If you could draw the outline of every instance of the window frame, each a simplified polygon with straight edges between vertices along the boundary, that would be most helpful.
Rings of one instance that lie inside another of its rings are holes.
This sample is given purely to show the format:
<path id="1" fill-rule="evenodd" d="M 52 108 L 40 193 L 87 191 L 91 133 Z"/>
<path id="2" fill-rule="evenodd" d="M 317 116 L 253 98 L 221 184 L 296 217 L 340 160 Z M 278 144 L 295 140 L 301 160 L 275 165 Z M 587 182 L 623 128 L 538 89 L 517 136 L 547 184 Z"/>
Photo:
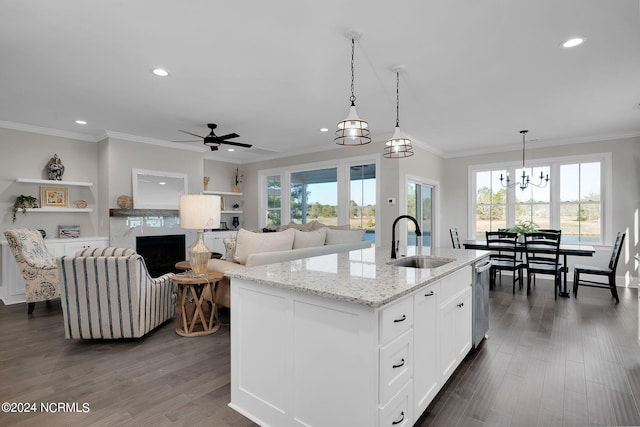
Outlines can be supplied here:
<path id="1" fill-rule="evenodd" d="M 549 166 L 550 172 L 550 228 L 560 228 L 560 167 L 564 165 L 599 162 L 600 166 L 601 224 L 601 242 L 589 244 L 594 247 L 611 246 L 614 238 L 612 230 L 613 207 L 612 198 L 613 191 L 612 174 L 612 152 L 605 152 L 563 157 L 528 159 L 526 168 L 534 168 Z M 476 223 L 475 219 L 476 205 L 476 173 L 501 169 L 507 170 L 511 176 L 515 176 L 515 170 L 522 167 L 521 163 L 514 161 L 497 163 L 468 165 L 468 222 L 469 237 L 476 236 Z M 520 189 L 516 187 L 507 188 L 507 210 L 506 215 L 507 227 L 515 225 L 515 191 Z"/>
<path id="2" fill-rule="evenodd" d="M 366 155 L 325 161 L 293 165 L 277 168 L 258 170 L 259 194 L 259 228 L 266 227 L 267 213 L 267 206 L 266 181 L 268 176 L 280 176 L 281 188 L 281 221 L 282 225 L 290 224 L 291 218 L 290 196 L 291 188 L 291 173 L 331 168 L 337 168 L 337 206 L 338 224 L 344 224 L 349 222 L 350 208 L 350 167 L 365 164 L 375 164 L 376 172 L 376 189 L 375 228 L 376 244 L 379 244 L 380 232 L 379 224 L 380 206 L 380 189 L 381 175 L 379 154 Z"/>

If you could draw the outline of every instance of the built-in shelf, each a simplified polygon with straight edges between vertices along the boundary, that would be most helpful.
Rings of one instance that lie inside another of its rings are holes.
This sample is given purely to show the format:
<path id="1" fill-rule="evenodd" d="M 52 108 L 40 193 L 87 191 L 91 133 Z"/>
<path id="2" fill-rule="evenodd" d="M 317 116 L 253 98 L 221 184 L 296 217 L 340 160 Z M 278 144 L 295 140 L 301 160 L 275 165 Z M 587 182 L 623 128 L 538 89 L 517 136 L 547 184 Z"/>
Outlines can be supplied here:
<path id="1" fill-rule="evenodd" d="M 220 212 L 223 214 L 242 214 L 243 212 L 244 211 L 236 210 L 224 210 Z"/>
<path id="2" fill-rule="evenodd" d="M 17 178 L 15 181 L 19 183 L 42 184 L 49 185 L 78 186 L 90 187 L 94 184 L 91 182 L 63 181 L 51 180 L 36 179 L 26 178 Z M 73 210 L 77 212 L 77 209 Z"/>
<path id="3" fill-rule="evenodd" d="M 220 191 L 210 190 L 208 191 L 203 191 L 202 194 L 218 195 L 225 196 L 241 196 L 244 194 L 240 192 L 230 192 Z"/>
<path id="4" fill-rule="evenodd" d="M 26 210 L 27 212 L 48 213 L 56 213 L 67 212 L 80 213 L 84 212 L 88 213 L 93 212 L 93 208 L 27 208 Z M 23 209 L 19 209 L 20 213 Z"/>

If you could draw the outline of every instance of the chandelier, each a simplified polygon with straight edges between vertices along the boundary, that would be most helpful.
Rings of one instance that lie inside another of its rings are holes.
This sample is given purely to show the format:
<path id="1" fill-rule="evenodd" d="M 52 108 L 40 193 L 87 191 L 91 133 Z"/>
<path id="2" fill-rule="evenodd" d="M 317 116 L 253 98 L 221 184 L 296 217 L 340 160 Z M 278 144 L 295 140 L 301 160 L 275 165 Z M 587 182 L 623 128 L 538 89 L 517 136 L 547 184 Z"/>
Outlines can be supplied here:
<path id="1" fill-rule="evenodd" d="M 360 38 L 361 33 L 354 31 L 348 34 L 351 39 L 351 95 L 350 100 L 351 104 L 347 118 L 337 124 L 336 136 L 334 142 L 339 145 L 352 146 L 364 145 L 371 142 L 370 133 L 367 121 L 360 119 L 356 111 L 355 102 L 356 98 L 354 92 L 354 62 L 355 40 Z"/>
<path id="2" fill-rule="evenodd" d="M 404 68 L 401 66 L 397 66 L 392 69 L 396 72 L 396 124 L 393 136 L 386 142 L 383 154 L 384 158 L 403 158 L 412 156 L 414 154 L 410 138 L 405 137 L 402 133 L 399 126 L 399 77 L 400 71 Z"/>
<path id="3" fill-rule="evenodd" d="M 526 174 L 525 169 L 525 137 L 528 130 L 521 130 L 520 133 L 522 134 L 523 144 L 523 152 L 522 156 L 523 160 L 522 165 L 522 174 L 520 183 L 517 181 L 511 182 L 508 172 L 505 179 L 501 173 L 499 180 L 504 188 L 510 188 L 518 185 L 521 190 L 524 190 L 530 185 L 542 188 L 546 186 L 549 180 L 549 176 L 547 173 L 546 178 L 541 170 L 539 178 L 540 181 L 537 184 L 530 181 L 530 177 Z"/>

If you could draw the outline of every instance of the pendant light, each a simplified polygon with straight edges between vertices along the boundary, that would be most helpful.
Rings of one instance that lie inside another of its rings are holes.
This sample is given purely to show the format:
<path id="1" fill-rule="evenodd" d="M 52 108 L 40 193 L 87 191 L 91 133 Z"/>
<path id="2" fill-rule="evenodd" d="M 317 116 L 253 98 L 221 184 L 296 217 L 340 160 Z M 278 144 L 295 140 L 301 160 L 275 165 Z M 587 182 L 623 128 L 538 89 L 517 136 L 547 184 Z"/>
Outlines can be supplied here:
<path id="1" fill-rule="evenodd" d="M 504 188 L 510 188 L 518 185 L 521 190 L 525 190 L 529 185 L 535 186 L 540 188 L 544 188 L 547 184 L 550 179 L 547 173 L 546 178 L 541 170 L 539 178 L 540 180 L 538 184 L 534 183 L 530 181 L 530 177 L 525 172 L 525 137 L 528 130 L 521 130 L 520 132 L 522 135 L 523 140 L 522 167 L 522 174 L 520 183 L 517 181 L 511 182 L 508 172 L 505 179 L 501 173 L 499 180 Z"/>
<path id="2" fill-rule="evenodd" d="M 370 133 L 367 122 L 359 118 L 356 111 L 355 102 L 356 98 L 354 92 L 354 62 L 355 40 L 359 39 L 362 34 L 356 31 L 352 31 L 348 35 L 351 39 L 351 95 L 350 100 L 351 104 L 348 115 L 345 119 L 337 124 L 336 136 L 334 140 L 336 144 L 340 145 L 351 146 L 365 145 L 371 142 Z"/>
<path id="3" fill-rule="evenodd" d="M 383 155 L 386 158 L 403 158 L 412 156 L 414 154 L 410 138 L 405 137 L 401 131 L 399 125 L 399 74 L 405 68 L 401 66 L 397 66 L 392 69 L 396 72 L 396 126 L 392 137 L 386 143 Z"/>

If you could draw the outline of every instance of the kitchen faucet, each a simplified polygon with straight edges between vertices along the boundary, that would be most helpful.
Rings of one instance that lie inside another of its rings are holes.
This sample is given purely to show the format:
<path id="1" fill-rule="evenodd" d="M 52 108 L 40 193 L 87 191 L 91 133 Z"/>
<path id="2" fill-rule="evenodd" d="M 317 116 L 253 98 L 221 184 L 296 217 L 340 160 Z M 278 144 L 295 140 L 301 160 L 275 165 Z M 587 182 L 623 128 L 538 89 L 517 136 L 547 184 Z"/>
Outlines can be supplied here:
<path id="1" fill-rule="evenodd" d="M 395 231 L 397 222 L 402 218 L 406 218 L 410 220 L 415 224 L 416 231 L 416 236 L 420 237 L 422 234 L 418 223 L 416 219 L 409 215 L 399 215 L 394 221 L 392 227 L 392 242 L 391 259 L 396 259 L 396 244 Z"/>

